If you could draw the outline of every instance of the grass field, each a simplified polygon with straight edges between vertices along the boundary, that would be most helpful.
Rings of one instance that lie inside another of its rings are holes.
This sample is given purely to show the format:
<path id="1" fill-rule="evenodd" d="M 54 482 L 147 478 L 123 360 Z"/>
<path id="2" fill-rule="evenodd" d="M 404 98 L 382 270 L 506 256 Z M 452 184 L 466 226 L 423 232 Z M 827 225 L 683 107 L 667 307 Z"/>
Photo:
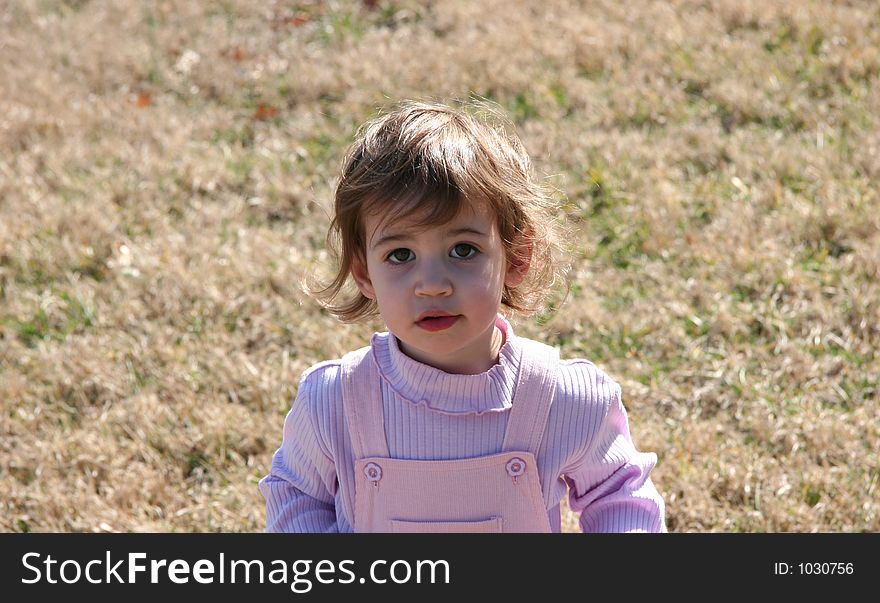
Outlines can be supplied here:
<path id="1" fill-rule="evenodd" d="M 873 0 L 784 2 L 748 0 L 481 2 L 237 2 L 29 0 L 0 5 L 0 531 L 260 531 L 265 512 L 256 482 L 266 474 L 302 370 L 362 345 L 381 324 L 341 326 L 299 289 L 302 273 L 328 267 L 323 244 L 339 162 L 359 123 L 400 98 L 489 98 L 509 111 L 540 175 L 557 189 L 567 223 L 574 228 L 570 296 L 554 312 L 515 322 L 518 333 L 559 345 L 564 356 L 589 358 L 621 382 L 636 446 L 660 456 L 652 477 L 667 503 L 670 531 L 880 531 L 880 357 L 880 5 Z"/>

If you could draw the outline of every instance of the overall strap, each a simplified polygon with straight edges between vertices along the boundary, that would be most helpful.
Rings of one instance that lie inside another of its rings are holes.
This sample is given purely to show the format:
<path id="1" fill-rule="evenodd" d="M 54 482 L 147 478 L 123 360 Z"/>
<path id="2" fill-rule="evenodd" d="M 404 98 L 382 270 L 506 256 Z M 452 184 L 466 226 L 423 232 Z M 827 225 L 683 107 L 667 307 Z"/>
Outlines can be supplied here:
<path id="1" fill-rule="evenodd" d="M 342 359 L 342 379 L 343 405 L 355 459 L 374 457 L 390 458 L 384 426 L 384 414 L 379 375 L 372 348 L 363 348 L 347 354 Z"/>
<path id="2" fill-rule="evenodd" d="M 559 362 L 558 349 L 521 337 L 522 349 L 519 369 L 513 402 L 502 448 L 502 452 L 515 451 L 527 451 L 537 456 L 548 418 L 551 404 L 555 393 Z"/>

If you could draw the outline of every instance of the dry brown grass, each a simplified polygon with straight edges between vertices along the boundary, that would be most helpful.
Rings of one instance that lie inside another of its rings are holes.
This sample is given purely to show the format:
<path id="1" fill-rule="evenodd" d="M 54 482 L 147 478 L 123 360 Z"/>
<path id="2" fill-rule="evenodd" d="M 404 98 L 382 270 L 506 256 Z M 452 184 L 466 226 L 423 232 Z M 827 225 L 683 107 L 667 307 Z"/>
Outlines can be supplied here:
<path id="1" fill-rule="evenodd" d="M 572 295 L 555 315 L 519 323 L 519 332 L 558 344 L 566 356 L 588 356 L 622 382 L 636 443 L 660 456 L 654 479 L 667 502 L 672 531 L 880 531 L 880 427 L 878 399 L 880 320 L 880 6 L 874 0 L 781 2 L 750 0 L 483 2 L 378 2 L 375 9 L 345 2 L 113 2 L 33 0 L 3 3 L 0 12 L 0 517 L 4 531 L 258 531 L 263 527 L 263 503 L 255 484 L 265 474 L 301 370 L 360 345 L 377 325 L 339 326 L 298 290 L 299 274 L 321 263 L 328 204 L 339 160 L 357 125 L 382 105 L 401 98 L 462 98 L 474 93 L 497 100 L 510 111 L 537 166 L 564 195 L 566 216 L 576 228 Z"/>

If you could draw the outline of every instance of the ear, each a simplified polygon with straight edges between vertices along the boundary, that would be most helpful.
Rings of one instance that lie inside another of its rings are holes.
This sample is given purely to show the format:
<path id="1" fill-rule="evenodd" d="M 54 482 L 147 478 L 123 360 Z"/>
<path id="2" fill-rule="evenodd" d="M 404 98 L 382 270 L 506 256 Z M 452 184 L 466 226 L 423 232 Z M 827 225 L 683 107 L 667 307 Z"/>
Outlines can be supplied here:
<path id="1" fill-rule="evenodd" d="M 510 288 L 514 288 L 520 285 L 527 275 L 530 265 L 532 257 L 532 244 L 529 242 L 523 242 L 514 247 L 510 258 L 507 263 L 507 270 L 505 276 L 505 285 Z"/>
<path id="2" fill-rule="evenodd" d="M 355 256 L 352 261 L 350 273 L 358 288 L 365 297 L 375 300 L 375 293 L 366 265 L 366 261 L 362 258 Z"/>

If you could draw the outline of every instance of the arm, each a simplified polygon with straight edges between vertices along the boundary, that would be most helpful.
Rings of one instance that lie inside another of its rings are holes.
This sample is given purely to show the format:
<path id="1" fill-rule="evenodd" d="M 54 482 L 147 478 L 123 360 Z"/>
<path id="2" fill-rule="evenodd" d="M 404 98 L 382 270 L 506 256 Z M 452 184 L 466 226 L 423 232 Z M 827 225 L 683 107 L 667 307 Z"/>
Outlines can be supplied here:
<path id="1" fill-rule="evenodd" d="M 266 532 L 336 532 L 338 528 L 334 500 L 336 489 L 336 475 L 334 462 L 322 442 L 320 434 L 316 428 L 313 407 L 322 398 L 316 390 L 316 382 L 308 380 L 306 374 L 301 381 L 296 399 L 285 420 L 281 447 L 274 454 L 270 473 L 260 481 L 259 488 L 266 501 Z"/>
<path id="2" fill-rule="evenodd" d="M 604 415 L 592 441 L 571 470 L 566 471 L 565 478 L 569 486 L 571 509 L 580 513 L 581 532 L 666 532 L 664 502 L 648 475 L 658 459 L 654 453 L 642 453 L 635 449 L 630 435 L 626 412 L 621 402 L 620 387 L 612 381 L 600 389 L 600 401 L 605 407 Z"/>

